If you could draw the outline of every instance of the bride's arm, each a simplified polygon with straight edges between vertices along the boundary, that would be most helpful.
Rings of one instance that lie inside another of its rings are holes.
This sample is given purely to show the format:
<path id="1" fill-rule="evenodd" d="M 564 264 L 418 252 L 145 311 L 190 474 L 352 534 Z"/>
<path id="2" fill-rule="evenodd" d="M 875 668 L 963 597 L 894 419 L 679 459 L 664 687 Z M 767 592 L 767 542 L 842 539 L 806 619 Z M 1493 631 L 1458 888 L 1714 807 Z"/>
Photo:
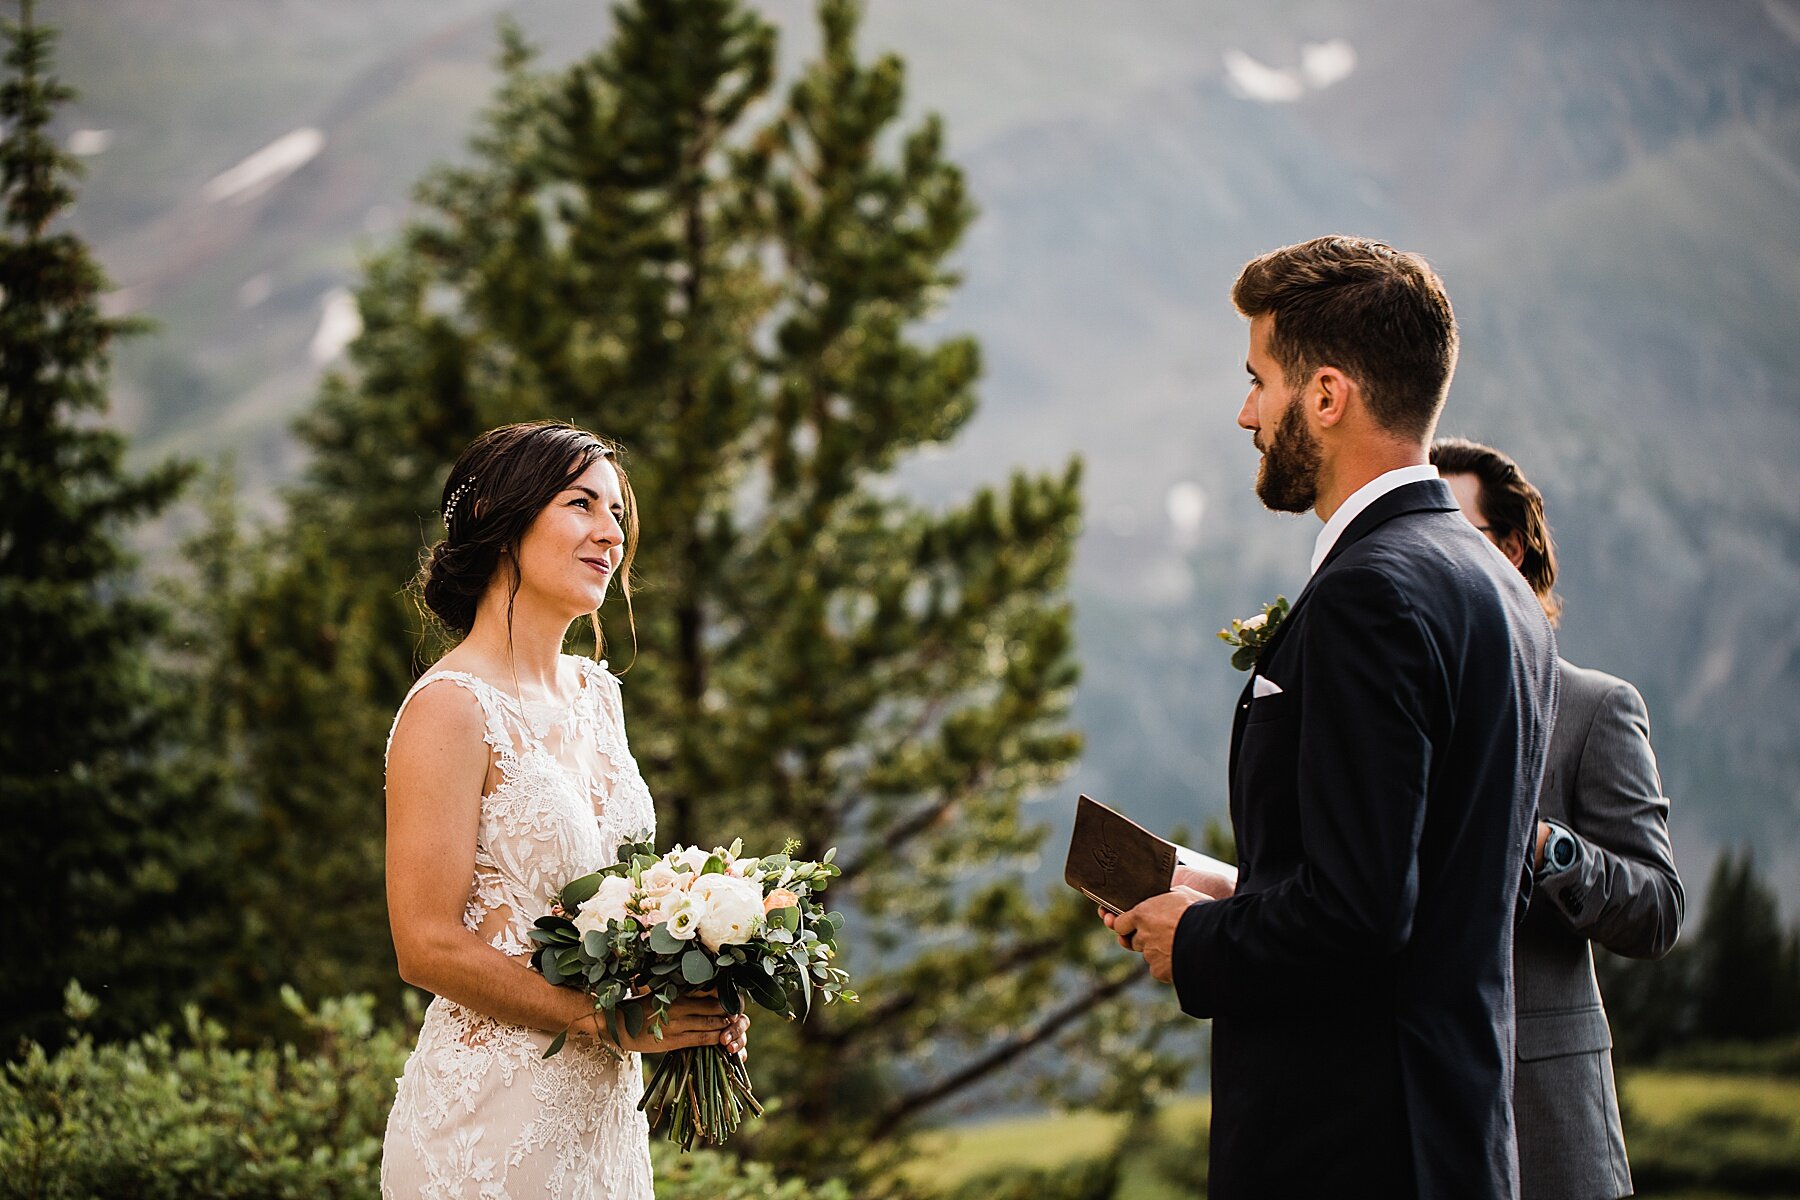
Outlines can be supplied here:
<path id="1" fill-rule="evenodd" d="M 593 1029 L 591 1002 L 577 990 L 552 985 L 526 965 L 489 945 L 462 923 L 474 869 L 480 805 L 489 760 L 479 702 L 459 686 L 441 684 L 422 689 L 407 706 L 394 736 L 388 757 L 386 866 L 390 922 L 400 974 L 407 982 L 506 1023 L 547 1031 L 563 1031 L 578 1021 Z M 626 1037 L 625 1048 L 664 1050 L 718 1042 L 736 1048 L 739 1034 L 722 1010 L 697 1003 L 678 1006 L 661 1042 Z"/>

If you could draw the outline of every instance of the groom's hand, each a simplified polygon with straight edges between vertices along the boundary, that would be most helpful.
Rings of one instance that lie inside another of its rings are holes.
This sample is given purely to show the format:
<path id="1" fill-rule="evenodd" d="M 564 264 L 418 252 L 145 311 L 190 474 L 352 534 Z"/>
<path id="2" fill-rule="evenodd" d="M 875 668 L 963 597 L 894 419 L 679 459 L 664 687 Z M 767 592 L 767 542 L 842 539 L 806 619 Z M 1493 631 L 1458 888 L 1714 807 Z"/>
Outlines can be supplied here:
<path id="1" fill-rule="evenodd" d="M 1183 915 L 1192 904 L 1209 902 L 1211 897 L 1189 887 L 1177 886 L 1169 892 L 1150 898 L 1121 915 L 1103 914 L 1103 919 L 1119 939 L 1121 946 L 1142 954 L 1153 978 L 1164 983 L 1172 983 L 1172 953 L 1175 931 Z"/>
<path id="2" fill-rule="evenodd" d="M 1218 900 L 1229 898 L 1234 895 L 1238 880 L 1236 868 L 1226 867 L 1222 870 L 1208 870 L 1178 864 L 1173 871 L 1172 886 L 1178 888 L 1185 887 L 1199 892 L 1211 899 Z"/>

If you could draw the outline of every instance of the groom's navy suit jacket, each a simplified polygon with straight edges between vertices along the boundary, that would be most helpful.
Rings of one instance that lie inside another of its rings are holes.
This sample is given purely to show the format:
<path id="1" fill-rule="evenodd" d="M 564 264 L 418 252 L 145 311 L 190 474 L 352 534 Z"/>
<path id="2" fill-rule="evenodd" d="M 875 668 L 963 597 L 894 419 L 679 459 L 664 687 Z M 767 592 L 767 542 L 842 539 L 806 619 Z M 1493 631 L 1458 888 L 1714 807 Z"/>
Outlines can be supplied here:
<path id="1" fill-rule="evenodd" d="M 1448 486 L 1436 480 L 1405 485 L 1379 498 L 1350 523 L 1262 653 L 1238 706 L 1232 737 L 1230 800 L 1241 875 L 1234 898 L 1191 906 L 1177 927 L 1172 972 L 1183 1010 L 1213 1020 L 1211 1200 L 1251 1197 L 1516 1197 L 1518 1178 L 1511 1101 L 1514 1057 L 1513 930 L 1530 888 L 1526 857 L 1555 709 L 1556 653 L 1548 621 L 1521 577 L 1459 514 Z M 1280 693 L 1256 697 L 1256 674 L 1279 686 Z"/>

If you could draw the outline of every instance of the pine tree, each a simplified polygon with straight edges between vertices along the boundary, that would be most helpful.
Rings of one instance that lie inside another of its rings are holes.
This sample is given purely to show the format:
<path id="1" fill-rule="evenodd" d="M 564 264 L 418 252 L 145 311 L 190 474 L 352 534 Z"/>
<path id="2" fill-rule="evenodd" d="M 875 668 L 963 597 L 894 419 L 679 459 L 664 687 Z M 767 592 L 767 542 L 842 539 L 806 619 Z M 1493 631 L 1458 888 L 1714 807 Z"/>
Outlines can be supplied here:
<path id="1" fill-rule="evenodd" d="M 101 314 L 104 276 L 80 239 L 56 226 L 74 201 L 74 167 L 47 133 L 57 107 L 74 94 L 52 76 L 53 32 L 37 23 L 29 0 L 7 24 L 6 78 L 0 88 L 0 506 L 0 848 L 0 905 L 8 927 L 0 945 L 0 1054 L 13 1054 L 21 1036 L 57 1041 L 63 988 L 75 976 L 103 1001 L 95 1029 L 117 1033 L 169 1014 L 202 979 L 231 923 L 213 885 L 210 856 L 224 819 L 207 782 L 172 753 L 185 735 L 177 682 L 156 660 L 166 614 L 137 589 L 125 538 L 133 525 L 164 510 L 181 487 L 187 469 L 168 464 L 136 476 L 124 470 L 125 439 L 98 422 L 107 410 L 108 345 L 132 327 Z"/>
<path id="2" fill-rule="evenodd" d="M 1697 1037 L 1706 1040 L 1757 1040 L 1800 1032 L 1800 954 L 1795 951 L 1800 934 L 1781 926 L 1775 893 L 1756 871 L 1753 852 L 1746 847 L 1740 854 L 1721 853 L 1708 889 L 1704 916 L 1694 950 L 1696 961 L 1693 977 Z"/>
<path id="3" fill-rule="evenodd" d="M 759 1025 L 758 1074 L 787 1117 L 763 1125 L 762 1150 L 794 1162 L 821 1155 L 841 1170 L 851 1145 L 903 1130 L 924 1113 L 1053 1043 L 1071 1076 L 1096 1053 L 1163 1079 L 1171 1064 L 1143 1051 L 1132 1015 L 1114 1010 L 1101 1037 L 1094 1015 L 1144 974 L 1118 953 L 1073 892 L 1036 900 L 1020 881 L 1042 835 L 1021 818 L 1022 800 L 1063 777 L 1080 746 L 1065 722 L 1076 677 L 1065 588 L 1080 514 L 1078 465 L 925 505 L 898 497 L 889 475 L 910 451 L 951 439 L 974 411 L 979 349 L 966 337 L 924 343 L 917 330 L 956 282 L 946 263 L 974 212 L 935 118 L 902 131 L 903 68 L 898 58 L 856 58 L 857 4 L 824 0 L 821 54 L 774 103 L 775 31 L 738 0 L 638 0 L 618 7 L 610 44 L 563 72 L 539 73 L 516 34 L 505 35 L 504 82 L 466 166 L 437 172 L 420 191 L 426 215 L 367 269 L 351 377 L 330 382 L 302 430 L 314 456 L 288 531 L 321 547 L 278 570 L 309 596 L 322 568 L 345 590 L 304 638 L 355 617 L 330 654 L 330 673 L 368 655 L 324 747 L 285 695 L 257 709 L 284 747 L 252 775 L 260 804 L 279 807 L 278 787 L 336 793 L 342 820 L 311 810 L 289 849 L 297 867 L 378 811 L 380 738 L 415 665 L 419 626 L 398 595 L 453 455 L 485 427 L 548 415 L 577 420 L 624 444 L 642 519 L 636 654 L 616 596 L 605 615 L 614 669 L 622 669 L 634 751 L 657 797 L 663 842 L 799 839 L 808 854 L 839 846 L 864 1006 L 823 1012 L 801 1033 Z M 302 934 L 295 957 L 332 951 Z"/>
<path id="4" fill-rule="evenodd" d="M 216 1009 L 247 1037 L 304 1037 L 303 1025 L 279 994 L 290 983 L 310 997 L 363 993 L 387 998 L 394 1013 L 399 994 L 382 890 L 381 750 L 393 691 L 371 678 L 380 667 L 401 674 L 406 668 L 378 652 L 370 630 L 387 597 L 330 552 L 323 534 L 296 521 L 272 538 L 244 530 L 237 513 L 235 479 L 228 469 L 218 479 L 204 528 L 184 546 L 194 575 L 182 595 L 183 626 L 191 644 L 205 648 L 192 712 L 195 725 L 246 814 L 231 841 L 230 905 L 242 922 L 242 936 L 225 950 Z"/>
<path id="5" fill-rule="evenodd" d="M 1596 973 L 1604 998 L 1614 1039 L 1613 1056 L 1619 1065 L 1649 1063 L 1665 1053 L 1689 1043 L 1694 1039 L 1696 934 L 1689 933 L 1667 957 L 1657 961 L 1623 958 L 1595 946 L 1594 957 Z"/>

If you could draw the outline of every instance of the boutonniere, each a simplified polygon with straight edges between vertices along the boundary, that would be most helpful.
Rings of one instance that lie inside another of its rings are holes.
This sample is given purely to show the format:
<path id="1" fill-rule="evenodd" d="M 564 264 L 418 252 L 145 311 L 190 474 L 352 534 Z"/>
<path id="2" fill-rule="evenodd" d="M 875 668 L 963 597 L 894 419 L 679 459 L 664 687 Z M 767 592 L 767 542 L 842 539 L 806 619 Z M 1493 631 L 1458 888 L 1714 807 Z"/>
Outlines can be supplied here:
<path id="1" fill-rule="evenodd" d="M 1243 620 L 1233 619 L 1230 628 L 1218 631 L 1218 637 L 1235 648 L 1231 658 L 1232 668 L 1242 671 L 1250 670 L 1255 664 L 1262 650 L 1271 641 L 1290 608 L 1289 600 L 1279 594 L 1274 602 L 1263 606 L 1262 612 Z"/>

